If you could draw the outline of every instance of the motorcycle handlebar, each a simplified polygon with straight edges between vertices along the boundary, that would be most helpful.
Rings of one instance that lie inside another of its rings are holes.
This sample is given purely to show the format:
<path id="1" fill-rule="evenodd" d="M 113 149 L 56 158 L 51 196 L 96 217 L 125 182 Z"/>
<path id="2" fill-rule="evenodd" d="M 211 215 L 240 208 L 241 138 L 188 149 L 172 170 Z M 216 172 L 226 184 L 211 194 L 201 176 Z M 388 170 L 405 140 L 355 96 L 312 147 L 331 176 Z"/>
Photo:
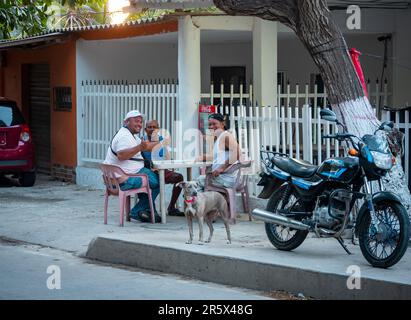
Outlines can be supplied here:
<path id="1" fill-rule="evenodd" d="M 338 137 L 335 135 L 322 135 L 322 138 L 325 139 L 335 139 Z"/>
<path id="2" fill-rule="evenodd" d="M 343 140 L 355 137 L 357 136 L 347 133 L 337 133 L 339 134 L 331 135 L 323 135 L 322 138 L 327 139 L 334 139 Z"/>

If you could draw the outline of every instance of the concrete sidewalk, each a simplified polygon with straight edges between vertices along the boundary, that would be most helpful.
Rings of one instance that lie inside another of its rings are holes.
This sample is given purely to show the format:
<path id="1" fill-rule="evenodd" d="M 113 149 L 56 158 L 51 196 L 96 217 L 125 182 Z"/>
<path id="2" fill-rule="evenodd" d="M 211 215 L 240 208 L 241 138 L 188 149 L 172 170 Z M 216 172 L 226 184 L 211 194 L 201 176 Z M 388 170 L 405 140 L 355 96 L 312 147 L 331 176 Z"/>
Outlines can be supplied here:
<path id="1" fill-rule="evenodd" d="M 363 257 L 358 246 L 348 245 L 354 254 L 349 257 L 335 240 L 309 238 L 295 252 L 282 252 L 274 249 L 266 237 L 263 224 L 259 222 L 248 222 L 246 216 L 242 215 L 238 224 L 232 227 L 233 245 L 226 245 L 224 225 L 218 221 L 215 225 L 215 235 L 212 243 L 205 245 L 185 245 L 188 235 L 185 218 L 179 217 L 169 217 L 167 224 L 143 224 L 135 222 L 127 223 L 124 228 L 119 227 L 118 200 L 113 198 L 109 204 L 109 225 L 103 225 L 103 191 L 89 190 L 85 188 L 54 181 L 50 181 L 48 177 L 42 175 L 34 188 L 22 188 L 10 186 L 0 187 L 0 236 L 67 251 L 105 262 L 118 263 L 163 272 L 179 274 L 213 282 L 260 290 L 282 290 L 296 294 L 302 293 L 306 296 L 323 299 L 411 299 L 411 254 L 409 250 L 401 261 L 389 270 L 383 270 L 372 268 Z M 361 290 L 347 290 L 347 282 L 352 283 L 346 270 L 352 265 L 359 266 L 361 274 Z M 195 223 L 195 234 L 198 238 L 198 230 Z"/>

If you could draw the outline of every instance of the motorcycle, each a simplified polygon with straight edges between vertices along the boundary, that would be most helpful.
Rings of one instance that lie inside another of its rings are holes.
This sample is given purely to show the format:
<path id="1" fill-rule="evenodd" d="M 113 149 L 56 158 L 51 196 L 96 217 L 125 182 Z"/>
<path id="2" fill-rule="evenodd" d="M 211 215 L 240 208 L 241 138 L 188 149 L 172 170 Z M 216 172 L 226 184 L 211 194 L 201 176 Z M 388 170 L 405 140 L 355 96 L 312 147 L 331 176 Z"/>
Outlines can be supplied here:
<path id="1" fill-rule="evenodd" d="M 319 167 L 308 162 L 294 159 L 278 152 L 260 151 L 264 170 L 261 174 L 259 185 L 264 187 L 258 198 L 269 199 L 266 210 L 258 209 L 253 210 L 252 214 L 255 219 L 264 221 L 266 233 L 273 246 L 280 250 L 289 251 L 294 250 L 302 244 L 310 231 L 320 238 L 336 238 L 347 253 L 351 254 L 343 239 L 345 231 L 352 231 L 353 239 L 357 237 L 361 251 L 366 260 L 374 267 L 387 268 L 396 264 L 404 255 L 408 246 L 410 221 L 406 210 L 397 196 L 384 190 L 382 179 L 393 167 L 395 160 L 390 151 L 386 135 L 395 125 L 391 122 L 384 122 L 373 135 L 366 135 L 361 138 L 346 132 L 323 136 L 324 139 L 335 139 L 352 147 L 346 157 L 326 159 Z M 345 128 L 337 119 L 335 113 L 330 110 L 321 110 L 321 118 L 326 121 L 333 122 Z M 380 191 L 373 193 L 373 183 L 378 183 Z"/>

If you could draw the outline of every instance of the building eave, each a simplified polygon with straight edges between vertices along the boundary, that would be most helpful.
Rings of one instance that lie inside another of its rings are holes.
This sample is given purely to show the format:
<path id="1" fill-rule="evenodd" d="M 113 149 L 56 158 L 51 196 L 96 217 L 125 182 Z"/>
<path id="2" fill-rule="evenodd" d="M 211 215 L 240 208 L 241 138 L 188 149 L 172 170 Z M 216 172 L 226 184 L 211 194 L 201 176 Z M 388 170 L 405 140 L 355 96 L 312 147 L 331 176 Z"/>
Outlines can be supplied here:
<path id="1" fill-rule="evenodd" d="M 63 28 L 59 28 L 47 31 L 37 34 L 18 39 L 9 39 L 0 41 L 0 50 L 3 50 L 20 47 L 31 47 L 56 42 L 67 37 L 71 34 L 77 34 L 92 31 L 101 31 L 118 30 L 149 25 L 161 22 L 168 21 L 170 17 L 165 15 L 153 18 L 146 18 L 130 22 L 119 24 L 114 24 L 96 25 L 79 27 Z"/>
<path id="2" fill-rule="evenodd" d="M 8 49 L 18 47 L 27 47 L 40 45 L 58 41 L 59 40 L 63 38 L 65 38 L 65 34 L 60 32 L 56 32 L 48 34 L 33 36 L 34 37 L 29 37 L 21 39 L 5 40 L 0 42 L 0 50 Z"/>

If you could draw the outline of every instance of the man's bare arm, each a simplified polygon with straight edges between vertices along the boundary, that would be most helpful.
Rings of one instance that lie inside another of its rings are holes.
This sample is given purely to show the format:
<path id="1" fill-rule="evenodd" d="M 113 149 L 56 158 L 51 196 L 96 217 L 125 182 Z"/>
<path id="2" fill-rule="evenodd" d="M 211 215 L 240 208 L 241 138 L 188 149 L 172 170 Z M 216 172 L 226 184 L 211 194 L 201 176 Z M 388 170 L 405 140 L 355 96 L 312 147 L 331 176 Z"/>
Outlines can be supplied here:
<path id="1" fill-rule="evenodd" d="M 237 142 L 233 136 L 229 135 L 225 137 L 224 142 L 224 150 L 228 150 L 229 152 L 229 156 L 225 163 L 218 167 L 218 169 L 213 172 L 213 176 L 215 177 L 224 172 L 239 160 L 239 146 Z"/>
<path id="2" fill-rule="evenodd" d="M 229 166 L 230 166 L 236 163 L 240 158 L 240 150 L 239 145 L 235 138 L 231 135 L 228 135 L 225 140 L 225 150 L 228 150 L 229 152 Z"/>
<path id="3" fill-rule="evenodd" d="M 117 156 L 120 161 L 123 161 L 131 159 L 134 155 L 140 152 L 146 151 L 150 151 L 152 150 L 154 146 L 158 144 L 158 142 L 152 143 L 153 142 L 142 141 L 141 144 L 131 148 L 123 150 L 117 152 Z"/>

